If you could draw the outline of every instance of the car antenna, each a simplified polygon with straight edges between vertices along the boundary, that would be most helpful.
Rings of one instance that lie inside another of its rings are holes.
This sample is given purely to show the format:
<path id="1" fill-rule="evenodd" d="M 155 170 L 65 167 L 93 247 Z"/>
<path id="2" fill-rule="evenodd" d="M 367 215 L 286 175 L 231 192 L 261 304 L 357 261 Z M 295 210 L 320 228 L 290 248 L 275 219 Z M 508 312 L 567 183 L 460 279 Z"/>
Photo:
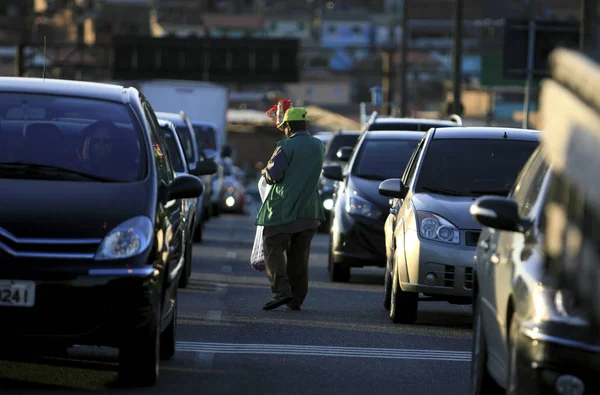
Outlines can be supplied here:
<path id="1" fill-rule="evenodd" d="M 43 57 L 43 80 L 45 80 L 46 76 L 46 39 L 46 35 L 44 35 L 44 40 Z"/>
<path id="2" fill-rule="evenodd" d="M 508 137 L 507 133 L 505 130 L 503 137 L 505 139 L 509 138 Z"/>

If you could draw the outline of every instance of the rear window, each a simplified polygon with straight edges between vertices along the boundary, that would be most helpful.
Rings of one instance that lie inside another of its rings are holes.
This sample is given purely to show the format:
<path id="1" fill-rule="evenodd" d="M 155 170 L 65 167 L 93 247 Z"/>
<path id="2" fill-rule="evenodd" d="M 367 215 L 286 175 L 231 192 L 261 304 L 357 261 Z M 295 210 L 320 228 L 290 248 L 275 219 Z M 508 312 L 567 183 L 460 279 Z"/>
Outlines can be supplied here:
<path id="1" fill-rule="evenodd" d="M 185 124 L 181 125 L 175 125 L 175 126 L 183 148 L 186 159 L 188 163 L 192 163 L 194 160 L 194 151 L 192 139 L 192 136 L 189 129 Z"/>
<path id="2" fill-rule="evenodd" d="M 185 172 L 184 160 L 181 156 L 177 142 L 176 138 L 170 128 L 166 127 L 161 127 L 161 129 L 164 133 L 165 139 L 167 144 L 174 170 L 177 172 Z"/>
<path id="3" fill-rule="evenodd" d="M 368 131 L 373 131 L 427 131 L 432 128 L 451 127 L 453 126 L 447 125 L 432 123 L 408 122 L 377 122 L 370 125 Z"/>
<path id="4" fill-rule="evenodd" d="M 428 192 L 462 196 L 479 196 L 492 194 L 506 196 L 510 191 L 518 174 L 530 156 L 538 146 L 538 142 L 513 140 L 473 139 L 433 139 L 430 144 L 423 161 L 416 187 L 416 192 Z"/>
<path id="5" fill-rule="evenodd" d="M 337 159 L 336 154 L 339 149 L 346 146 L 353 147 L 356 145 L 359 135 L 357 134 L 338 134 L 330 139 L 326 149 L 326 154 L 325 156 L 326 160 L 334 161 Z"/>
<path id="6" fill-rule="evenodd" d="M 141 180 L 146 175 L 147 161 L 140 125 L 129 107 L 126 104 L 76 97 L 21 93 L 9 93 L 3 92 L 0 96 L 0 161 L 4 166 L 0 172 L 0 178 L 20 178 L 63 179 L 71 181 L 88 181 L 96 179 L 118 182 L 131 182 Z M 7 166 L 10 164 L 21 163 L 20 171 L 9 172 Z M 32 165 L 40 165 L 35 170 Z"/>
<path id="7" fill-rule="evenodd" d="M 384 180 L 390 178 L 400 178 L 404 172 L 405 168 L 420 140 L 396 140 L 392 139 L 386 140 L 378 140 L 364 141 L 358 153 L 352 170 L 352 174 L 357 177 L 375 180 Z"/>
<path id="8" fill-rule="evenodd" d="M 214 128 L 207 125 L 195 124 L 193 126 L 196 136 L 197 142 L 199 149 L 208 149 L 215 150 L 217 149 L 216 140 L 216 132 Z"/>

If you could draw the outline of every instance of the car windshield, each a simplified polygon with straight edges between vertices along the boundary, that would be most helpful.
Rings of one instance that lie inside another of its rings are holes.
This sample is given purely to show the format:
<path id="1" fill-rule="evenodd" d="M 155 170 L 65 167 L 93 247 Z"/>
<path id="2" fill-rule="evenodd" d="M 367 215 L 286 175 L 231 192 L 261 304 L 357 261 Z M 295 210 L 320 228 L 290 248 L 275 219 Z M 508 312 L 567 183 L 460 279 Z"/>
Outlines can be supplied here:
<path id="1" fill-rule="evenodd" d="M 146 174 L 147 162 L 140 126 L 130 108 L 122 103 L 113 102 L 77 97 L 25 93 L 11 93 L 3 92 L 0 96 L 0 178 L 8 178 L 63 179 L 77 181 L 93 180 L 119 182 L 131 182 L 141 180 Z"/>
<path id="2" fill-rule="evenodd" d="M 197 143 L 199 149 L 208 149 L 215 150 L 217 149 L 216 140 L 216 131 L 212 126 L 199 124 L 194 124 L 193 127 L 196 135 L 196 139 Z"/>
<path id="3" fill-rule="evenodd" d="M 164 133 L 165 139 L 167 144 L 174 170 L 181 173 L 185 172 L 185 168 L 183 160 L 180 153 L 176 138 L 170 128 L 166 126 L 160 128 Z"/>
<path id="4" fill-rule="evenodd" d="M 532 141 L 514 140 L 478 139 L 435 139 L 431 142 L 424 158 L 415 189 L 416 193 L 427 192 L 458 196 L 508 195 L 520 170 L 537 147 L 539 143 Z"/>
<path id="5" fill-rule="evenodd" d="M 390 178 L 400 178 L 404 172 L 405 168 L 420 140 L 396 140 L 392 139 L 380 140 L 374 140 L 366 141 L 361 145 L 353 167 L 352 174 L 357 177 L 376 180 L 384 180 Z"/>
<path id="6" fill-rule="evenodd" d="M 369 131 L 427 131 L 432 128 L 451 127 L 450 125 L 446 125 L 437 123 L 428 123 L 416 122 L 405 121 L 401 122 L 375 122 L 369 126 Z"/>
<path id="7" fill-rule="evenodd" d="M 359 137 L 359 134 L 338 134 L 330 139 L 329 143 L 327 145 L 325 159 L 331 161 L 337 160 L 336 154 L 339 149 L 346 146 L 353 147 L 355 146 Z"/>

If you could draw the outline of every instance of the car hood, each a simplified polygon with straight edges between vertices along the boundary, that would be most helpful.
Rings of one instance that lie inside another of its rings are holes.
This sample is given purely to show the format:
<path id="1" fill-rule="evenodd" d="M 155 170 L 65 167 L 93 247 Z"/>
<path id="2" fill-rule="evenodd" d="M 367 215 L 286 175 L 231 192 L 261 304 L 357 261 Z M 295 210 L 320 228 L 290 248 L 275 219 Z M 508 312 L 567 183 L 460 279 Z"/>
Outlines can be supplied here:
<path id="1" fill-rule="evenodd" d="M 476 198 L 470 197 L 464 197 L 448 196 L 426 193 L 418 193 L 412 196 L 412 201 L 415 206 L 416 210 L 431 212 L 440 216 L 451 222 L 460 229 L 466 229 L 477 230 L 481 229 L 481 225 L 474 219 L 470 213 L 470 207 Z"/>
<path id="2" fill-rule="evenodd" d="M 141 215 L 149 215 L 149 207 L 156 207 L 156 201 L 152 190 L 153 182 L 125 183 L 77 182 L 12 179 L 1 179 L 2 187 L 0 191 L 0 228 L 17 238 L 102 238 L 117 225 L 133 217 Z"/>
<path id="3" fill-rule="evenodd" d="M 354 176 L 350 176 L 348 187 L 356 192 L 357 195 L 361 197 L 374 204 L 384 212 L 386 212 L 390 207 L 389 201 L 390 199 L 389 197 L 385 197 L 380 195 L 378 190 L 380 185 L 383 180 L 374 180 L 359 178 Z"/>

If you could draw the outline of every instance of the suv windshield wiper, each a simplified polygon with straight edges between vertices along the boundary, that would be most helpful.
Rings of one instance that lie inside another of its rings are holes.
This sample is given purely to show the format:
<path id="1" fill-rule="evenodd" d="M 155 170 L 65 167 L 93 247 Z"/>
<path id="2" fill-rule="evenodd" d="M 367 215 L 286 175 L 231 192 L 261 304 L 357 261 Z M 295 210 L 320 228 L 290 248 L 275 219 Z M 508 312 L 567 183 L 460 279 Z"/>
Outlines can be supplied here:
<path id="1" fill-rule="evenodd" d="M 457 191 L 444 188 L 430 187 L 422 187 L 420 188 L 426 191 L 438 194 L 452 196 L 463 196 L 466 194 Z"/>
<path id="2" fill-rule="evenodd" d="M 475 190 L 469 191 L 473 194 L 480 195 L 488 195 L 507 196 L 510 192 L 510 190 L 496 189 L 492 189 L 488 190 Z"/>
<path id="3" fill-rule="evenodd" d="M 119 180 L 98 176 L 93 175 L 86 173 L 70 169 L 57 166 L 49 165 L 45 165 L 32 163 L 22 162 L 0 162 L 0 169 L 17 169 L 29 171 L 40 172 L 47 172 L 64 173 L 76 175 L 92 180 L 104 182 L 118 182 Z"/>

